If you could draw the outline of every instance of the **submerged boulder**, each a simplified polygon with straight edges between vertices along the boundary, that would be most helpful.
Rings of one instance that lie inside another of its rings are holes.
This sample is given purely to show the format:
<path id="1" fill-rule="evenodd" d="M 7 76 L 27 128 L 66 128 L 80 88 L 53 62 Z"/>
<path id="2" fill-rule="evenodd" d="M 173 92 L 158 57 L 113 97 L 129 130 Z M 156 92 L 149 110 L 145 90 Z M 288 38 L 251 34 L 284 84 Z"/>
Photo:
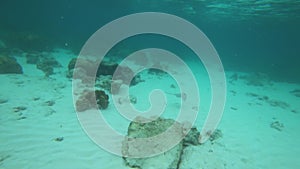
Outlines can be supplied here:
<path id="1" fill-rule="evenodd" d="M 184 125 L 171 119 L 158 118 L 150 122 L 146 123 L 141 122 L 146 118 L 137 117 L 135 121 L 131 122 L 128 128 L 128 134 L 126 138 L 123 142 L 122 151 L 124 158 L 125 164 L 130 167 L 140 168 L 144 169 L 157 168 L 176 169 L 180 167 L 181 160 L 184 153 L 184 147 L 191 145 L 199 145 L 198 140 L 199 133 L 196 128 L 192 128 L 188 134 L 185 134 L 186 129 L 185 129 Z M 148 138 L 151 143 L 155 141 L 148 137 L 152 137 L 162 133 L 163 132 L 168 132 L 169 137 L 172 137 L 168 139 L 173 139 L 184 138 L 179 143 L 169 150 L 161 154 L 152 157 L 136 158 L 129 157 L 143 154 L 143 152 L 148 151 L 152 152 L 159 148 L 160 143 L 169 142 L 167 138 L 159 141 L 161 142 L 154 147 L 155 148 L 145 146 L 144 144 L 139 145 L 138 142 L 132 141 L 136 138 Z M 172 130 L 168 130 L 172 126 L 175 128 Z"/>
<path id="2" fill-rule="evenodd" d="M 17 62 L 15 58 L 7 56 L 0 56 L 0 74 L 11 74 L 9 73 L 16 74 L 21 74 L 23 73 L 21 65 Z"/>

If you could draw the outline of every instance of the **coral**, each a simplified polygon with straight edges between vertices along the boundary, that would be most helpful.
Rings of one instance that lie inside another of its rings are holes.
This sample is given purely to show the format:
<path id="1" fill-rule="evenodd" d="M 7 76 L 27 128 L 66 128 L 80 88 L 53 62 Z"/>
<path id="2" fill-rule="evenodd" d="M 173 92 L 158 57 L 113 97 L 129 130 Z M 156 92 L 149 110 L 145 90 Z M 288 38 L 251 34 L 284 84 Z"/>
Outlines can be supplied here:
<path id="1" fill-rule="evenodd" d="M 79 98 L 76 103 L 76 109 L 79 113 L 80 112 L 93 108 L 106 109 L 108 106 L 109 102 L 109 98 L 107 94 L 102 90 L 97 90 L 95 91 L 84 91 L 82 95 Z M 95 98 L 92 96 L 96 96 L 95 97 L 96 100 L 92 99 Z M 97 105 L 97 107 L 94 106 Z"/>
<path id="2" fill-rule="evenodd" d="M 21 65 L 17 62 L 15 58 L 7 56 L 0 56 L 0 74 L 11 74 L 9 73 L 16 74 L 21 74 L 23 73 Z"/>

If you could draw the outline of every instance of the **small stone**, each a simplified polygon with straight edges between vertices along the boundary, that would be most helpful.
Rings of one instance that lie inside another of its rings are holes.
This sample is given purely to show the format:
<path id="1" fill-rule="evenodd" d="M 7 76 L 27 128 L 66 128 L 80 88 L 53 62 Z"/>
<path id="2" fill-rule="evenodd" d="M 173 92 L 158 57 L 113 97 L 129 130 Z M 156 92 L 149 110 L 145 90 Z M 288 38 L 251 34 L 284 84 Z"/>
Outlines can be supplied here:
<path id="1" fill-rule="evenodd" d="M 235 107 L 230 107 L 230 109 L 235 110 L 239 110 Z"/>
<path id="2" fill-rule="evenodd" d="M 5 156 L 1 155 L 0 158 L 0 166 L 2 162 L 7 159 L 11 157 L 10 155 L 3 155 Z"/>
<path id="3" fill-rule="evenodd" d="M 131 95 L 129 95 L 130 101 L 130 103 L 135 104 L 137 103 L 137 98 L 135 96 Z"/>
<path id="4" fill-rule="evenodd" d="M 223 134 L 221 130 L 217 129 L 210 135 L 209 141 L 210 140 L 212 142 L 213 142 L 218 139 L 224 136 L 223 135 Z"/>
<path id="5" fill-rule="evenodd" d="M 64 140 L 64 137 L 58 137 L 52 140 L 55 140 L 53 141 L 60 142 Z"/>
<path id="6" fill-rule="evenodd" d="M 1 99 L 0 97 L 0 104 L 3 104 L 8 102 L 8 99 Z"/>
<path id="7" fill-rule="evenodd" d="M 23 111 L 27 109 L 25 106 L 17 106 L 19 107 L 14 107 L 13 110 L 15 112 Z"/>
<path id="8" fill-rule="evenodd" d="M 123 82 L 122 80 L 112 80 L 111 85 L 111 94 L 118 94 L 121 86 Z"/>
<path id="9" fill-rule="evenodd" d="M 47 117 L 55 113 L 56 113 L 56 111 L 50 108 L 47 110 L 45 110 L 44 115 L 46 117 Z"/>
<path id="10" fill-rule="evenodd" d="M 22 120 L 28 118 L 26 117 L 22 116 L 24 117 L 20 117 L 16 120 Z"/>
<path id="11" fill-rule="evenodd" d="M 171 83 L 170 88 L 176 88 L 176 87 L 173 83 L 172 85 Z"/>
<path id="12" fill-rule="evenodd" d="M 49 100 L 51 101 L 47 101 L 45 102 L 47 106 L 53 106 L 55 103 L 55 101 Z"/>
<path id="13" fill-rule="evenodd" d="M 40 97 L 34 97 L 33 100 L 36 101 L 40 100 Z"/>

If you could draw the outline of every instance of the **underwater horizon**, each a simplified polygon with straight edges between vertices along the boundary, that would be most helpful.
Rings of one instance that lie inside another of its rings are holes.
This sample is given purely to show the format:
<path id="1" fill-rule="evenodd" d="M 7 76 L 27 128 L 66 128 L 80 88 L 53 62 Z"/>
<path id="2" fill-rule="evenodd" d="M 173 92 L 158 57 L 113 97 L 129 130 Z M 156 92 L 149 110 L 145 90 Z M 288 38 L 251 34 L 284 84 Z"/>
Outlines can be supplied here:
<path id="1" fill-rule="evenodd" d="M 194 24 L 208 36 L 218 52 L 227 70 L 256 71 L 266 73 L 276 80 L 294 82 L 300 82 L 298 64 L 299 66 L 299 42 L 300 36 L 299 32 L 300 26 L 299 16 L 300 6 L 298 1 L 280 0 L 282 1 L 247 1 L 225 2 L 198 0 L 187 2 L 177 0 L 173 1 L 136 1 L 132 0 L 126 1 L 117 0 L 109 2 L 102 2 L 92 1 L 88 3 L 81 1 L 76 1 L 70 2 L 67 0 L 46 2 L 33 1 L 20 2 L 10 1 L 2 2 L 1 9 L 1 32 L 0 36 L 3 42 L 16 48 L 27 51 L 33 50 L 50 50 L 55 47 L 59 47 L 72 50 L 75 54 L 79 54 L 80 50 L 89 37 L 97 30 L 109 22 L 122 16 L 140 12 L 160 12 L 172 14 L 183 18 Z M 150 42 L 143 42 L 144 45 L 150 46 L 154 43 Z"/>
<path id="2" fill-rule="evenodd" d="M 201 0 L 123 0 L 101 1 L 60 0 L 48 1 L 31 0 L 25 1 L 5 0 L 0 3 L 0 133 L 0 169 L 29 168 L 50 168 L 79 169 L 86 168 L 193 169 L 269 169 L 300 168 L 298 157 L 300 153 L 300 41 L 300 1 L 294 0 L 239 0 L 235 1 Z"/>

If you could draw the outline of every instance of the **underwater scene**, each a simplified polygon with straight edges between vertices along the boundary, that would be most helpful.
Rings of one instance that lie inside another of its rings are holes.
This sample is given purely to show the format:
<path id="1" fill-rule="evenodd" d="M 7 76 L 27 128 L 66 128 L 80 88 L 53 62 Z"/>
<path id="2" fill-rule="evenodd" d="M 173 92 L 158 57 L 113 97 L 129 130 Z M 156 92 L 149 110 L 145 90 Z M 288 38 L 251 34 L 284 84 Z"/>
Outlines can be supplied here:
<path id="1" fill-rule="evenodd" d="M 300 1 L 294 0 L 156 0 L 113 0 L 109 1 L 55 0 L 30 0 L 24 1 L 10 0 L 1 0 L 0 6 L 0 169 L 199 169 L 296 169 L 300 168 Z"/>

